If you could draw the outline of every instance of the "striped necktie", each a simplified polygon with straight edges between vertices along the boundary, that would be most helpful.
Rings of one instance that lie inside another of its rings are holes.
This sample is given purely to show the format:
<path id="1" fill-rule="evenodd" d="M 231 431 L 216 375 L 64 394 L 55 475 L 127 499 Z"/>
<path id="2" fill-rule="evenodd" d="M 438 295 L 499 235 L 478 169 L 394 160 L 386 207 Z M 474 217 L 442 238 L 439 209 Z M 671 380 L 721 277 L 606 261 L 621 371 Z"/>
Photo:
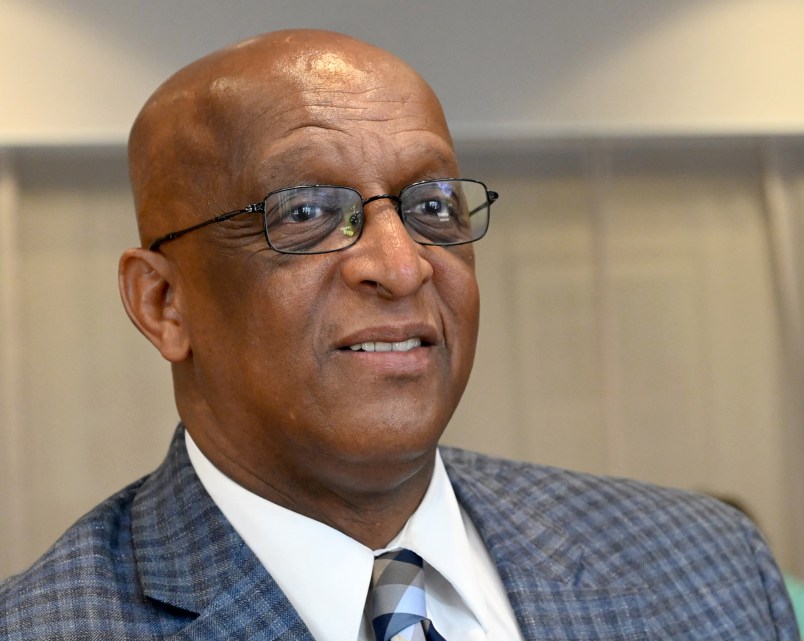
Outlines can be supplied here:
<path id="1" fill-rule="evenodd" d="M 381 555 L 375 559 L 371 585 L 370 604 L 373 630 L 377 641 L 445 641 L 426 617 L 423 564 L 421 557 L 409 550 L 399 549 Z"/>

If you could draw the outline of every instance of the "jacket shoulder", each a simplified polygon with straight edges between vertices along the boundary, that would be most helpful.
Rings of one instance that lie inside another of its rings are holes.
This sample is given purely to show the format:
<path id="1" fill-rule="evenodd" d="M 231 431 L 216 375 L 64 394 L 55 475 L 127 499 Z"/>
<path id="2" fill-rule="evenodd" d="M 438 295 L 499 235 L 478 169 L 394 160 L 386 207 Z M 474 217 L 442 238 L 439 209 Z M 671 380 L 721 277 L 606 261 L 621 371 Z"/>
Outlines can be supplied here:
<path id="1" fill-rule="evenodd" d="M 150 639 L 154 629 L 147 624 L 150 617 L 142 615 L 154 606 L 143 597 L 138 582 L 132 536 L 132 504 L 145 479 L 141 479 L 107 499 L 81 518 L 62 535 L 44 555 L 27 570 L 0 583 L 0 638 L 18 641 L 38 639 L 65 639 L 116 638 L 115 626 L 127 619 L 135 619 L 145 624 L 133 638 Z"/>
<path id="2" fill-rule="evenodd" d="M 529 577 L 538 574 L 555 584 L 593 592 L 603 586 L 639 595 L 660 613 L 658 628 L 690 623 L 690 613 L 706 604 L 708 625 L 753 626 L 758 620 L 768 627 L 768 638 L 796 639 L 789 600 L 773 557 L 754 524 L 740 512 L 708 496 L 628 479 L 598 476 L 527 463 L 509 461 L 461 450 L 442 448 L 442 455 L 457 497 L 480 532 L 502 573 L 528 568 Z M 749 623 L 747 613 L 754 613 L 755 623 Z"/>
<path id="3" fill-rule="evenodd" d="M 714 530 L 712 534 L 723 533 L 722 528 L 754 531 L 754 526 L 745 516 L 721 502 L 702 494 L 675 488 L 663 487 L 633 479 L 596 475 L 537 464 L 508 460 L 455 448 L 442 448 L 441 452 L 450 475 L 457 483 L 457 490 L 474 495 L 473 489 L 487 488 L 495 494 L 506 508 L 537 509 L 538 515 L 561 527 L 567 527 L 580 536 L 586 531 L 600 540 L 602 527 L 615 527 L 620 535 L 631 533 L 638 537 L 641 530 L 665 529 L 668 523 L 697 525 Z"/>

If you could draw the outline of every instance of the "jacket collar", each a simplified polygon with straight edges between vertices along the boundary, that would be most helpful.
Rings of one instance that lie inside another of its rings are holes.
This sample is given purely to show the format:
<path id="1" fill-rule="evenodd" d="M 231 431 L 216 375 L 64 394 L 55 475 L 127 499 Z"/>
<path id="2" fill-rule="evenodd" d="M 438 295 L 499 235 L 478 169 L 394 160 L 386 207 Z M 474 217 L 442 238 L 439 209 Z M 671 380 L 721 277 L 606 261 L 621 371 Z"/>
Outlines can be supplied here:
<path id="1" fill-rule="evenodd" d="M 568 472 L 529 465 L 506 464 L 482 455 L 449 448 L 440 448 L 458 499 L 479 531 L 500 574 L 525 639 L 609 639 L 648 639 L 645 629 L 649 607 L 646 587 L 640 579 L 614 572 L 608 559 L 589 551 L 589 547 L 572 533 L 571 516 L 562 501 L 562 493 L 572 490 Z"/>
<path id="2" fill-rule="evenodd" d="M 235 638 L 314 640 L 281 590 L 215 505 L 197 477 L 185 451 L 183 426 L 178 426 L 165 461 L 142 485 L 132 506 L 132 532 L 134 552 L 143 594 L 150 599 L 197 616 L 176 638 L 230 639 Z"/>

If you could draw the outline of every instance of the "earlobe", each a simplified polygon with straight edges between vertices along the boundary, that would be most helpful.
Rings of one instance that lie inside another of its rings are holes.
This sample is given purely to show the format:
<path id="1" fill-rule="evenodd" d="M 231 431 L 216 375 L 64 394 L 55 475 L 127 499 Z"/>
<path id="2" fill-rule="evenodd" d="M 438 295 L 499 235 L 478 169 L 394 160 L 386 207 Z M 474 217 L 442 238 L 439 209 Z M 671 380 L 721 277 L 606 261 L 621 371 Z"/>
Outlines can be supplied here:
<path id="1" fill-rule="evenodd" d="M 190 353 L 189 339 L 177 298 L 174 280 L 173 268 L 168 259 L 159 253 L 140 248 L 132 248 L 123 253 L 119 263 L 118 280 L 122 301 L 129 318 L 142 333 L 160 352 L 165 359 L 173 363 L 179 362 L 187 358 Z"/>

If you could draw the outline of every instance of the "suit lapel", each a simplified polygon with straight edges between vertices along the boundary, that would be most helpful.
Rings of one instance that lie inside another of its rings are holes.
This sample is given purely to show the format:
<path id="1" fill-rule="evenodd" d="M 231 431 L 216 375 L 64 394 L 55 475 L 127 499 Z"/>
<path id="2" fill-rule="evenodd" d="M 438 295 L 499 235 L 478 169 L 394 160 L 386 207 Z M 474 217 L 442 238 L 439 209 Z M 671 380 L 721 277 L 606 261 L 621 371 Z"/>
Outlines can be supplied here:
<path id="1" fill-rule="evenodd" d="M 287 639 L 315 641 L 281 590 L 215 505 L 197 478 L 184 446 L 184 430 L 180 426 L 175 435 L 165 462 L 143 484 L 135 499 L 132 509 L 132 533 L 135 558 L 143 593 L 147 598 L 187 613 L 188 623 L 173 639 Z"/>
<path id="2" fill-rule="evenodd" d="M 262 641 L 314 641 L 312 636 L 282 592 L 261 566 L 246 572 L 236 572 L 238 579 L 218 593 L 205 607 L 197 618 L 170 639 L 177 641 L 230 639 Z"/>
<path id="3" fill-rule="evenodd" d="M 546 471 L 543 478 L 522 479 L 521 470 L 502 467 L 491 459 L 443 447 L 442 454 L 457 497 L 477 528 L 496 564 L 525 640 L 576 641 L 612 640 L 635 641 L 649 638 L 644 627 L 649 610 L 645 586 L 626 577 L 612 576 L 603 559 L 590 558 L 583 544 L 575 541 L 569 529 L 554 517 L 561 509 L 552 490 L 559 484 Z"/>

